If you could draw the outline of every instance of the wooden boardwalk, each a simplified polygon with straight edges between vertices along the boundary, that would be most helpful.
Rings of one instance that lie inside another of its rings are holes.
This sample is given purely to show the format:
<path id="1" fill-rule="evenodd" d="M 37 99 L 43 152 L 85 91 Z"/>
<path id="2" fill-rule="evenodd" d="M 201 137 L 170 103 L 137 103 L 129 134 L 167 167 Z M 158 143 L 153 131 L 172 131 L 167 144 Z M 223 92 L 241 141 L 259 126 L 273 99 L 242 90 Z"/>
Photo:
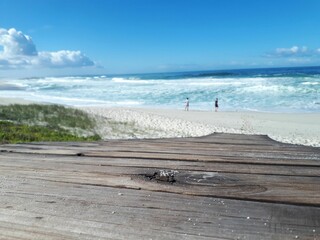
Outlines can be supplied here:
<path id="1" fill-rule="evenodd" d="M 137 140 L 117 140 L 89 143 L 44 143 L 0 145 L 0 239 L 42 239 L 169 239 L 320 239 L 320 148 L 314 148 L 278 143 L 265 136 L 214 134 L 209 136 L 198 138 L 159 139 Z"/>

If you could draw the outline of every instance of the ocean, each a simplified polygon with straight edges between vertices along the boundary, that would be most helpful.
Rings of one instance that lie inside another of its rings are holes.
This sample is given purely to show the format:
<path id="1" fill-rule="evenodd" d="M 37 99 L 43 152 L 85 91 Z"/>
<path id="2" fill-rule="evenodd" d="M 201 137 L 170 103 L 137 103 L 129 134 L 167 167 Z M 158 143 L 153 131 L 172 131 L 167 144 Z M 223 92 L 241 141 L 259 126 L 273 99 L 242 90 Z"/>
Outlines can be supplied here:
<path id="1" fill-rule="evenodd" d="M 111 75 L 98 75 L 30 78 L 1 80 L 0 97 L 9 97 L 22 98 L 28 100 L 46 102 L 76 106 L 90 106 L 158 108 L 183 109 L 185 100 L 188 96 L 190 103 L 190 110 L 212 111 L 215 99 L 219 98 L 219 111 L 251 111 L 274 112 L 320 112 L 320 67 L 301 67 L 297 68 L 280 68 L 258 69 L 205 71 L 170 73 Z"/>

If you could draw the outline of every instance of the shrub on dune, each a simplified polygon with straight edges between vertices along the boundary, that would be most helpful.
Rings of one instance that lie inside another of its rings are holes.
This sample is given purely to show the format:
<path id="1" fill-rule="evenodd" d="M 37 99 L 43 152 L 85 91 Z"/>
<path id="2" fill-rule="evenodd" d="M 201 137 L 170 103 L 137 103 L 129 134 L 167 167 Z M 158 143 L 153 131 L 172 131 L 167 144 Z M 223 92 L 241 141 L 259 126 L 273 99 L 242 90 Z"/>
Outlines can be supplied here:
<path id="1" fill-rule="evenodd" d="M 57 105 L 45 105 L 35 104 L 25 105 L 13 104 L 15 105 L 0 106 L 0 142 L 20 142 L 43 141 L 86 141 L 101 140 L 100 136 L 95 132 L 96 123 L 95 119 L 91 118 L 88 114 L 80 110 Z"/>

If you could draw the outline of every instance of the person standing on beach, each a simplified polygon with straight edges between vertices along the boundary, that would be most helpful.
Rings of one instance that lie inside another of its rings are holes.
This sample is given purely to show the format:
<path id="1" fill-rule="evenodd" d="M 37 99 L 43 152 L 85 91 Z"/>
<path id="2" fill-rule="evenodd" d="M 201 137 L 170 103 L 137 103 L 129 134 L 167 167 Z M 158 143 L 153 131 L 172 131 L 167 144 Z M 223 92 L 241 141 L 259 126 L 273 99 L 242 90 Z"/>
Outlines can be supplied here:
<path id="1" fill-rule="evenodd" d="M 217 112 L 219 107 L 218 104 L 218 98 L 216 98 L 215 103 L 215 112 Z"/>
<path id="2" fill-rule="evenodd" d="M 185 111 L 189 111 L 189 98 L 186 98 L 185 105 Z"/>

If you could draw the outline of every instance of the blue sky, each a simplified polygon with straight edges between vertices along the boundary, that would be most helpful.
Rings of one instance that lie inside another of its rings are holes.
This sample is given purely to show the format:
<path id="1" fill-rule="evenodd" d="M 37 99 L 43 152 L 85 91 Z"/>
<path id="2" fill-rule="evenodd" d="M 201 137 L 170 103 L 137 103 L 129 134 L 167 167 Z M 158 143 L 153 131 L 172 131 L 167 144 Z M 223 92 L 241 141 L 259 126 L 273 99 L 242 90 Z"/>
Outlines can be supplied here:
<path id="1" fill-rule="evenodd" d="M 247 68 L 320 65 L 320 0 L 314 0 L 156 0 L 0 0 L 0 77 L 19 73 L 28 75 L 81 74 L 159 72 Z"/>

